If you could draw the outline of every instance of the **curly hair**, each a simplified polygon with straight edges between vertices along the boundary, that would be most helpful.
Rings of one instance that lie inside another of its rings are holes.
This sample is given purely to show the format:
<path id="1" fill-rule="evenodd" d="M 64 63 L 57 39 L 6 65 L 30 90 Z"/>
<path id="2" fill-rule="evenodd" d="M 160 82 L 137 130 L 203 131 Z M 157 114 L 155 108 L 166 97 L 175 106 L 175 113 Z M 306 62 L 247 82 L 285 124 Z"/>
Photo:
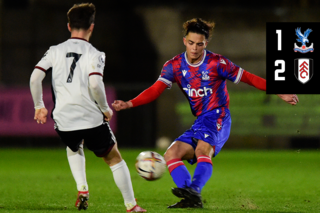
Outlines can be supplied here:
<path id="1" fill-rule="evenodd" d="M 67 15 L 68 19 L 68 23 L 69 23 L 71 28 L 79 29 L 83 29 L 85 30 L 89 29 L 90 25 L 95 22 L 95 17 L 96 9 L 94 4 L 90 3 L 84 3 L 80 4 L 76 4 L 68 11 Z"/>
<path id="2" fill-rule="evenodd" d="M 186 21 L 183 25 L 183 32 L 184 36 L 187 36 L 189 32 L 190 32 L 196 33 L 204 35 L 207 40 L 210 40 L 212 36 L 214 26 L 216 25 L 214 24 L 216 23 L 203 20 L 200 18 L 193 18 L 193 19 Z"/>

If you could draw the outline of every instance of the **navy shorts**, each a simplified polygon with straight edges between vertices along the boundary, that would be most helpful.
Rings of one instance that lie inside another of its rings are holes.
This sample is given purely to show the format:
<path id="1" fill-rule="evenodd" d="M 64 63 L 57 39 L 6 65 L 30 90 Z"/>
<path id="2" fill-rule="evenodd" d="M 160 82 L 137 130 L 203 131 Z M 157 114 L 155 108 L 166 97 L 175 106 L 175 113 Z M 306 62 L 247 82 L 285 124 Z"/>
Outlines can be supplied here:
<path id="1" fill-rule="evenodd" d="M 63 143 L 66 145 L 74 152 L 78 151 L 79 147 L 83 139 L 87 148 L 95 153 L 95 155 L 99 157 L 103 157 L 107 155 L 111 150 L 116 142 L 116 140 L 108 122 L 104 122 L 103 124 L 97 127 L 89 129 L 70 131 L 61 131 L 56 128 L 56 131 L 60 137 Z"/>
<path id="2" fill-rule="evenodd" d="M 186 131 L 179 137 L 174 141 L 181 141 L 190 144 L 195 150 L 197 145 L 198 139 L 208 143 L 213 147 L 214 151 L 214 156 L 216 156 L 220 151 L 229 137 L 231 128 L 231 120 L 230 111 L 222 106 L 221 108 L 217 108 L 204 114 L 200 115 L 195 121 L 191 128 Z M 194 158 L 187 161 L 191 164 L 198 162 L 195 156 Z"/>

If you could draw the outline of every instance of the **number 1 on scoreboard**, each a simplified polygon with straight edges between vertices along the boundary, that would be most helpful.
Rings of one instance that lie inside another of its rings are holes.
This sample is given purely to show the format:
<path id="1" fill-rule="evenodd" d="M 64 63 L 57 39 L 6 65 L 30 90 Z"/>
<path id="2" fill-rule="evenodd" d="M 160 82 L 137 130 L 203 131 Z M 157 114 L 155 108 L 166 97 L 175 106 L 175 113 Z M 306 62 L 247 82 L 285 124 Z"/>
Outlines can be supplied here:
<path id="1" fill-rule="evenodd" d="M 281 41 L 282 34 L 282 30 L 276 30 L 276 32 L 278 36 L 278 51 L 281 51 L 282 49 L 282 39 Z"/>

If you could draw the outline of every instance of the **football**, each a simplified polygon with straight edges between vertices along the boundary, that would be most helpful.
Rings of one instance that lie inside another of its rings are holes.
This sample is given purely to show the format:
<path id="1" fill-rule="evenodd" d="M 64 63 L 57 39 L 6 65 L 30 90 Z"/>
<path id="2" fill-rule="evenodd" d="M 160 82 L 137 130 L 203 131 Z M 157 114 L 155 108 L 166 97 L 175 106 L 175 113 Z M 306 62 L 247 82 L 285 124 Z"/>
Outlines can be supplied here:
<path id="1" fill-rule="evenodd" d="M 162 155 L 158 154 L 157 152 L 151 151 L 144 151 L 139 154 L 136 159 L 136 164 L 135 164 L 138 174 L 143 178 L 149 181 L 151 181 L 159 179 L 163 175 L 166 170 L 166 163 Z"/>

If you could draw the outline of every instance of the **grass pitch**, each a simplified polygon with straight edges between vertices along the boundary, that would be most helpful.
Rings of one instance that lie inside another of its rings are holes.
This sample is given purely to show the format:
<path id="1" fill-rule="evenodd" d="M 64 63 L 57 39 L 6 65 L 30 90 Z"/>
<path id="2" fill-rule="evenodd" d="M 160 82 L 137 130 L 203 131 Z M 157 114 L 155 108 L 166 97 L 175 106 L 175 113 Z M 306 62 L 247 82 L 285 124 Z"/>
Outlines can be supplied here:
<path id="1" fill-rule="evenodd" d="M 139 177 L 134 168 L 135 158 L 142 150 L 132 150 L 120 149 L 123 157 L 126 161 L 130 171 L 136 198 L 140 206 L 147 209 L 149 213 L 176 212 L 223 212 L 232 213 L 239 212 L 260 213 L 264 212 L 273 213 L 288 212 L 293 213 L 300 212 L 313 213 L 320 212 L 320 151 L 238 151 L 224 150 L 213 160 L 214 168 L 212 177 L 202 191 L 204 203 L 204 209 L 166 209 L 167 206 L 180 200 L 173 196 L 170 189 L 175 186 L 168 171 L 160 180 L 149 182 Z M 41 213 L 52 212 L 78 212 L 74 206 L 77 193 L 76 185 L 71 174 L 64 149 L 1 149 L 0 154 L 0 212 L 17 213 L 24 213 L 37 212 Z M 87 176 L 90 193 L 89 208 L 85 212 L 97 213 L 108 212 L 112 213 L 121 212 L 126 212 L 121 195 L 114 182 L 112 174 L 109 168 L 103 161 L 87 150 L 85 150 L 87 162 Z M 186 164 L 192 173 L 195 167 Z M 158 151 L 161 155 L 164 151 Z"/>

